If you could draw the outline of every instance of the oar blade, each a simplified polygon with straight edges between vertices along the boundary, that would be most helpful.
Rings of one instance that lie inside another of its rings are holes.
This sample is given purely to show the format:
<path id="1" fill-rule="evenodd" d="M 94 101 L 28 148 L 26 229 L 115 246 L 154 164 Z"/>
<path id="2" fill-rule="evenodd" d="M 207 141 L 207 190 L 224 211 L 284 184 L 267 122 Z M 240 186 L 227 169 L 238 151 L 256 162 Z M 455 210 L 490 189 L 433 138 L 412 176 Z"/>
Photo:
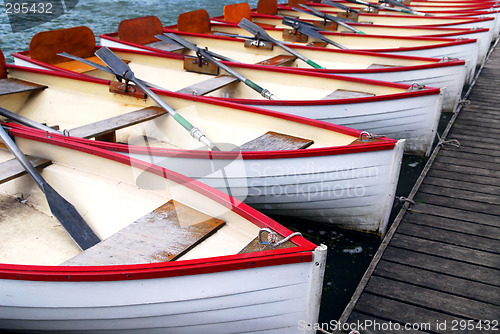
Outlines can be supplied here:
<path id="1" fill-rule="evenodd" d="M 78 212 L 74 206 L 66 200 L 49 185 L 46 182 L 43 186 L 43 191 L 47 199 L 51 212 L 55 216 L 71 237 L 82 250 L 85 250 L 100 242 L 99 238 L 87 224 L 83 218 Z"/>
<path id="2" fill-rule="evenodd" d="M 134 80 L 134 75 L 129 66 L 124 62 L 115 54 L 107 47 L 104 46 L 95 52 L 95 55 L 100 59 L 117 75 L 128 80 Z"/>

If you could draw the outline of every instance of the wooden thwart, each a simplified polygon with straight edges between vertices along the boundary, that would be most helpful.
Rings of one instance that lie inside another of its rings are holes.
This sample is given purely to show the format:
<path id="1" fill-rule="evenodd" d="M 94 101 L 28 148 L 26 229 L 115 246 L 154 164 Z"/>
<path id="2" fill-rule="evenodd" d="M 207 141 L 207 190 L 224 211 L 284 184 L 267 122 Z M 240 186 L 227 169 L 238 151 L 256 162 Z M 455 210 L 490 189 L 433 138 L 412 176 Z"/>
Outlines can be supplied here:
<path id="1" fill-rule="evenodd" d="M 0 163 L 0 184 L 4 183 L 23 175 L 26 174 L 26 171 L 16 158 L 11 159 Z M 41 168 L 45 167 L 51 163 L 50 160 L 33 157 L 28 157 L 28 158 L 35 168 L 41 167 Z"/>
<path id="2" fill-rule="evenodd" d="M 134 222 L 117 233 L 93 247 L 64 263 L 64 265 L 114 265 L 167 262 L 174 260 L 195 247 L 213 234 L 224 225 L 224 221 L 211 217 L 192 208 L 173 200 L 171 200 Z"/>
<path id="3" fill-rule="evenodd" d="M 179 93 L 189 94 L 196 95 L 205 95 L 216 90 L 224 87 L 239 80 L 235 78 L 230 76 L 221 75 L 223 76 L 217 76 L 189 86 L 177 91 Z"/>
<path id="4" fill-rule="evenodd" d="M 308 147 L 315 142 L 312 140 L 288 135 L 271 131 L 269 131 L 263 135 L 258 137 L 244 144 L 239 147 L 240 151 L 274 151 L 285 150 L 304 149 Z"/>
<path id="5" fill-rule="evenodd" d="M 92 66 L 76 60 L 72 60 L 74 61 L 69 61 L 58 63 L 57 66 L 58 67 L 74 72 L 79 73 L 83 73 L 91 71 L 96 69 L 96 68 Z M 106 66 L 97 56 L 91 56 L 93 57 L 89 57 L 85 58 L 85 59 L 101 65 Z"/>
<path id="6" fill-rule="evenodd" d="M 297 58 L 296 56 L 288 55 L 278 55 L 273 57 L 257 63 L 257 64 L 261 65 L 272 66 L 282 66 L 290 63 L 296 60 Z"/>
<path id="7" fill-rule="evenodd" d="M 7 78 L 3 78 L 5 79 L 0 79 L 0 96 L 5 95 L 25 92 L 32 91 L 41 90 L 47 88 L 47 86 L 45 86 L 25 81 L 17 79 Z"/>
<path id="8" fill-rule="evenodd" d="M 113 133 L 117 130 L 156 118 L 167 113 L 167 112 L 158 107 L 149 107 L 114 117 L 79 127 L 70 130 L 69 134 L 76 137 L 87 138 L 97 137 Z"/>

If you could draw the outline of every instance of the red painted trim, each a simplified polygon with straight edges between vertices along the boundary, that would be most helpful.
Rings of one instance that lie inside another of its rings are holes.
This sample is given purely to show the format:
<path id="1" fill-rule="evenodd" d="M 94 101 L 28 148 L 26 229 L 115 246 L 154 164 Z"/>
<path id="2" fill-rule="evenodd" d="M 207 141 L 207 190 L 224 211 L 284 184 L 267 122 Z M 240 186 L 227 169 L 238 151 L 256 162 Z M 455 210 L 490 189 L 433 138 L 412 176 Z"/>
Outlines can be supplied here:
<path id="1" fill-rule="evenodd" d="M 41 281 L 104 281 L 140 279 L 181 276 L 253 268 L 258 267 L 312 261 L 311 251 L 317 246 L 301 237 L 295 237 L 291 239 L 298 247 L 260 252 L 165 263 L 130 265 L 98 266 L 44 266 L 0 264 L 0 279 L 28 280 Z M 235 199 L 229 200 L 227 195 L 200 182 L 164 168 L 118 154 L 80 143 L 64 136 L 55 134 L 48 139 L 44 131 L 36 130 L 15 124 L 8 124 L 10 135 L 72 149 L 104 158 L 146 170 L 188 187 L 227 207 L 234 212 L 260 227 L 268 227 L 284 236 L 288 235 L 292 232 L 258 211 Z"/>

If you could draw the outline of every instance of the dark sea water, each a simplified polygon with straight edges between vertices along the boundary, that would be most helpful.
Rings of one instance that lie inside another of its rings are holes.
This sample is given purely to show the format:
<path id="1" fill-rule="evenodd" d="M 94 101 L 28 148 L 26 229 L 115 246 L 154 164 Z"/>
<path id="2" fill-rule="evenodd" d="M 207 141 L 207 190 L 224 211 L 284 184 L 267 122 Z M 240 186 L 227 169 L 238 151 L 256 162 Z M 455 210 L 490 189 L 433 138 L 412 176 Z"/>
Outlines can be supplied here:
<path id="1" fill-rule="evenodd" d="M 0 3 L 0 48 L 4 53 L 8 63 L 14 63 L 10 53 L 29 49 L 30 40 L 34 34 L 41 31 L 85 25 L 92 29 L 99 44 L 98 34 L 116 31 L 120 21 L 126 19 L 139 16 L 154 15 L 158 17 L 164 25 L 175 24 L 180 13 L 202 8 L 206 9 L 211 17 L 223 14 L 223 4 L 237 3 L 242 1 L 228 0 L 221 1 L 211 0 L 183 1 L 177 0 L 120 0 L 116 1 L 106 0 L 80 0 L 78 4 L 74 9 L 50 22 L 19 32 L 12 32 L 4 5 Z M 319 322 L 325 323 L 338 319 L 347 304 L 377 249 L 380 243 L 378 238 L 337 230 L 327 226 L 320 226 L 314 223 L 293 221 L 277 217 L 273 217 L 282 224 L 292 229 L 299 231 L 312 242 L 326 244 L 329 248 L 320 317 Z M 406 156 L 403 162 L 397 196 L 407 196 L 425 163 L 425 159 L 420 157 Z M 393 217 L 397 214 L 401 204 L 396 202 L 394 206 Z M 256 6 L 257 0 L 249 1 L 251 7 Z"/>

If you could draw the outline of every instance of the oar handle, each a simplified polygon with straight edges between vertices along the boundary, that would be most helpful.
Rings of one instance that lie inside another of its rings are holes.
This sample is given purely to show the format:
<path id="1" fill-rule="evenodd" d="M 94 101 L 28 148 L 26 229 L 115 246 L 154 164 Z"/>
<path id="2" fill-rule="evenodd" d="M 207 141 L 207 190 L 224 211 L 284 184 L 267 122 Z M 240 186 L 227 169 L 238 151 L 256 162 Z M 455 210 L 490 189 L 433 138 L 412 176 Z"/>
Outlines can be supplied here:
<path id="1" fill-rule="evenodd" d="M 4 143 L 20 163 L 27 172 L 33 179 L 37 184 L 40 189 L 44 192 L 44 186 L 46 182 L 24 154 L 15 143 L 0 124 L 0 137 Z"/>

